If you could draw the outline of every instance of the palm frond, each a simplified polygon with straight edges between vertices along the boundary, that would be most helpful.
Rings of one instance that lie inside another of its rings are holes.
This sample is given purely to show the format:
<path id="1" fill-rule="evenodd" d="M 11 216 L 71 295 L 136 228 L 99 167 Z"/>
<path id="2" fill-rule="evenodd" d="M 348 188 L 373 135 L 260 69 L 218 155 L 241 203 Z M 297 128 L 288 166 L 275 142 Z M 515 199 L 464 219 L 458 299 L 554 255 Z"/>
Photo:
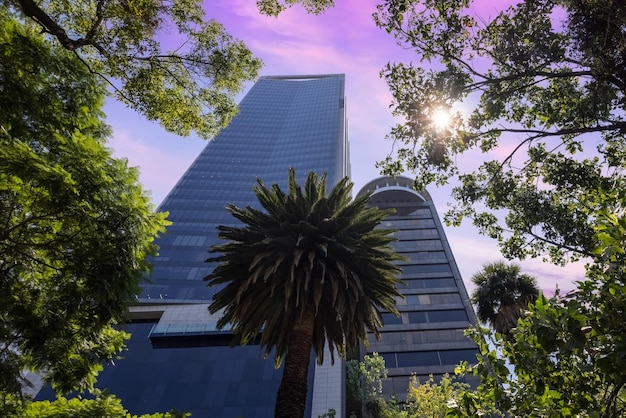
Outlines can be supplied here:
<path id="1" fill-rule="evenodd" d="M 365 340 L 368 330 L 377 334 L 381 324 L 379 308 L 396 313 L 395 297 L 400 295 L 396 287 L 400 270 L 393 262 L 402 259 L 388 245 L 395 240 L 389 230 L 378 228 L 381 220 L 391 212 L 367 207 L 369 195 L 350 198 L 352 183 L 345 177 L 326 195 L 326 176 L 309 173 L 302 189 L 296 180 L 295 170 L 290 169 L 287 194 L 277 184 L 267 188 L 259 178 L 254 189 L 263 211 L 249 207 L 241 208 L 231 205 L 227 209 L 243 225 L 219 227 L 219 237 L 227 242 L 212 247 L 210 252 L 219 254 L 207 260 L 220 263 L 207 278 L 209 286 L 224 286 L 215 294 L 209 310 L 224 313 L 217 326 L 230 325 L 236 336 L 234 342 L 243 344 L 253 341 L 259 336 L 266 355 L 275 350 L 275 362 L 279 363 L 285 356 L 294 325 L 311 306 L 315 312 L 311 345 L 315 350 L 318 362 L 323 360 L 323 347 L 327 345 L 340 353 L 345 353 L 346 346 Z"/>

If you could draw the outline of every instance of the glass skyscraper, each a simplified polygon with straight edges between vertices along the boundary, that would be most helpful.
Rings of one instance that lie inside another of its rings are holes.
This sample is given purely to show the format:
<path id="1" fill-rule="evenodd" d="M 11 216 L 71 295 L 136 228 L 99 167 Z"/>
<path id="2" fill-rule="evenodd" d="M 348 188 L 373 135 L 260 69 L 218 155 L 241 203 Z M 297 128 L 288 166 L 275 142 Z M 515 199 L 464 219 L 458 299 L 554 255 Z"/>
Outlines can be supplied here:
<path id="1" fill-rule="evenodd" d="M 232 225 L 237 221 L 224 209 L 228 204 L 259 206 L 252 189 L 259 177 L 267 186 L 276 183 L 285 188 L 290 167 L 294 167 L 301 183 L 309 172 L 327 173 L 328 189 L 350 173 L 343 75 L 261 77 L 240 103 L 240 111 L 229 126 L 208 144 L 160 205 L 159 210 L 169 212 L 170 228 L 157 240 L 159 255 L 150 260 L 154 268 L 129 314 L 129 323 L 123 327 L 132 335 L 122 359 L 106 367 L 99 377 L 97 386 L 118 396 L 133 415 L 176 409 L 193 413 L 193 417 L 230 418 L 265 418 L 273 416 L 275 399 L 283 372 L 274 369 L 273 359 L 264 359 L 259 345 L 229 348 L 231 333 L 215 329 L 217 318 L 209 315 L 207 308 L 217 289 L 208 288 L 204 279 L 215 267 L 207 262 L 209 247 L 217 243 L 218 225 Z M 477 347 L 463 336 L 463 329 L 475 321 L 467 295 L 434 206 L 428 194 L 413 192 L 409 178 L 380 178 L 367 184 L 361 192 L 373 191 L 371 205 L 396 208 L 396 214 L 387 217 L 383 226 L 398 230 L 395 249 L 409 259 L 401 263 L 404 299 L 398 299 L 400 319 L 385 313 L 381 342 L 371 338 L 367 353 L 379 352 L 385 359 L 391 378 L 384 383 L 384 392 L 402 399 L 406 392 L 410 375 L 425 376 L 451 372 L 459 360 L 472 360 Z M 344 366 L 339 359 L 334 366 L 310 364 L 306 416 L 314 418 L 335 408 L 337 418 L 344 417 Z M 39 394 L 38 399 L 54 397 L 47 387 Z"/>
<path id="2" fill-rule="evenodd" d="M 349 174 L 344 97 L 344 75 L 330 75 L 326 76 L 264 77 L 259 80 L 240 103 L 240 111 L 229 126 L 210 142 L 164 200 L 158 210 L 170 212 L 169 220 L 173 222 L 167 234 L 159 239 L 159 256 L 152 260 L 154 267 L 150 280 L 139 297 L 140 303 L 167 302 L 200 302 L 210 300 L 216 289 L 208 289 L 203 279 L 214 267 L 203 261 L 208 257 L 207 248 L 217 242 L 217 225 L 233 224 L 234 218 L 223 209 L 230 203 L 240 206 L 258 205 L 252 189 L 258 177 L 267 185 L 277 183 L 285 187 L 289 168 L 294 167 L 299 179 L 304 180 L 308 172 L 327 173 L 327 181 L 330 187 Z"/>
<path id="3" fill-rule="evenodd" d="M 398 287 L 404 298 L 396 299 L 400 317 L 387 313 L 382 314 L 385 324 L 381 331 L 381 340 L 369 339 L 370 344 L 363 354 L 370 354 L 376 352 L 384 358 L 389 377 L 383 384 L 383 393 L 388 396 L 394 395 L 400 401 L 405 401 L 411 376 L 415 375 L 419 382 L 424 382 L 431 375 L 436 380 L 446 373 L 453 376 L 455 366 L 464 361 L 475 363 L 478 349 L 475 343 L 463 335 L 470 324 L 476 324 L 476 318 L 432 199 L 426 191 L 416 192 L 412 187 L 413 180 L 402 177 L 381 177 L 370 182 L 358 193 L 373 192 L 369 204 L 383 209 L 394 208 L 396 212 L 382 221 L 382 227 L 396 230 L 395 237 L 399 240 L 392 244 L 396 252 L 404 256 L 407 260 L 399 263 L 402 269 L 401 278 L 404 283 Z"/>
<path id="4" fill-rule="evenodd" d="M 132 335 L 122 359 L 106 367 L 99 377 L 97 386 L 108 390 L 123 400 L 123 404 L 133 415 L 174 409 L 191 412 L 194 417 L 229 418 L 265 418 L 273 416 L 275 399 L 282 373 L 274 369 L 273 359 L 265 360 L 259 346 L 229 348 L 230 334 L 215 330 L 216 317 L 210 317 L 207 308 L 216 289 L 208 287 L 203 279 L 214 267 L 206 262 L 209 246 L 218 243 L 217 226 L 238 222 L 224 209 L 228 204 L 259 206 L 252 188 L 259 177 L 267 186 L 275 183 L 286 187 L 289 167 L 295 168 L 297 177 L 303 182 L 309 172 L 326 173 L 329 188 L 349 173 L 344 90 L 344 75 L 261 77 L 240 103 L 239 112 L 230 125 L 208 144 L 160 205 L 159 210 L 168 212 L 172 224 L 164 235 L 158 239 L 159 255 L 150 261 L 155 267 L 130 313 L 130 322 L 125 327 Z M 307 414 L 316 417 L 333 408 L 342 413 L 342 365 L 317 367 L 311 362 Z M 45 389 L 38 398 L 50 398 L 50 389 Z"/>

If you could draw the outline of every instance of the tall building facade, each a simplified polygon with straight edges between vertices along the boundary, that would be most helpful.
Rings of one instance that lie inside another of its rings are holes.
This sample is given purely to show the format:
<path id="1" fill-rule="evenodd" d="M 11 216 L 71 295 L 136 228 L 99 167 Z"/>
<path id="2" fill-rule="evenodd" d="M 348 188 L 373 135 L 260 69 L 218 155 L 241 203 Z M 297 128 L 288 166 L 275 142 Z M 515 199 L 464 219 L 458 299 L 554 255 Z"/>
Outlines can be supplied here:
<path id="1" fill-rule="evenodd" d="M 349 174 L 349 163 L 345 116 L 344 75 L 325 76 L 263 77 L 255 84 L 239 105 L 239 113 L 227 128 L 208 144 L 160 205 L 159 210 L 170 212 L 169 219 L 172 223 L 166 234 L 158 240 L 159 256 L 151 261 L 154 267 L 150 280 L 139 297 L 139 303 L 181 302 L 185 303 L 210 301 L 215 290 L 208 288 L 203 280 L 214 268 L 204 261 L 208 257 L 207 248 L 218 243 L 216 226 L 230 224 L 237 221 L 224 209 L 227 204 L 259 206 L 252 189 L 258 177 L 266 184 L 286 185 L 289 167 L 295 168 L 298 178 L 304 180 L 308 172 L 325 173 L 330 186 Z"/>
<path id="2" fill-rule="evenodd" d="M 235 225 L 237 221 L 224 209 L 229 204 L 259 207 L 253 189 L 258 177 L 268 186 L 275 183 L 286 187 L 289 167 L 294 167 L 301 183 L 310 171 L 327 174 L 329 188 L 350 173 L 343 75 L 261 77 L 241 102 L 239 113 L 227 128 L 208 144 L 159 206 L 159 211 L 167 211 L 172 224 L 158 240 L 159 255 L 151 259 L 153 269 L 129 314 L 129 323 L 124 326 L 132 336 L 121 359 L 105 367 L 96 385 L 116 395 L 133 415 L 174 410 L 191 412 L 193 417 L 230 418 L 265 418 L 273 416 L 275 399 L 282 375 L 271 358 L 264 360 L 260 346 L 230 347 L 231 333 L 215 329 L 218 316 L 210 316 L 207 309 L 217 289 L 208 288 L 204 279 L 215 266 L 206 262 L 211 245 L 220 243 L 217 237 L 218 225 Z M 359 193 L 374 192 L 369 204 L 384 208 L 395 207 L 396 213 L 387 217 L 383 226 L 398 230 L 394 249 L 408 258 L 401 263 L 404 299 L 398 299 L 401 318 L 383 312 L 384 325 L 380 342 L 371 337 L 367 353 L 378 352 L 385 358 L 390 378 L 384 384 L 384 393 L 404 399 L 411 374 L 421 379 L 452 372 L 458 361 L 474 359 L 477 347 L 463 335 L 463 330 L 476 321 L 466 292 L 432 201 L 426 192 L 418 193 L 411 189 L 411 180 L 404 178 L 380 178 L 367 184 Z M 318 366 L 312 361 L 309 370 L 309 392 L 305 416 L 315 418 L 335 408 L 337 418 L 345 416 L 343 362 Z M 38 399 L 50 399 L 55 395 L 47 388 L 38 394 Z"/>
<path id="3" fill-rule="evenodd" d="M 364 355 L 376 352 L 384 358 L 389 377 L 383 384 L 383 394 L 405 401 L 411 376 L 416 376 L 418 382 L 425 382 L 431 374 L 436 380 L 446 373 L 453 375 L 455 366 L 462 361 L 475 362 L 478 351 L 477 345 L 463 334 L 470 324 L 476 324 L 476 318 L 432 199 L 426 191 L 416 192 L 412 187 L 412 179 L 383 177 L 372 181 L 363 187 L 359 193 L 371 192 L 370 205 L 383 209 L 394 208 L 395 213 L 386 217 L 382 224 L 383 227 L 396 230 L 394 234 L 398 240 L 393 243 L 394 250 L 407 259 L 399 263 L 402 269 L 401 278 L 404 283 L 399 288 L 404 297 L 396 299 L 400 317 L 387 313 L 383 313 L 384 326 L 381 330 L 381 339 L 369 338 L 369 347 L 364 350 Z"/>
<path id="4" fill-rule="evenodd" d="M 239 113 L 227 128 L 208 144 L 160 205 L 159 210 L 169 212 L 170 228 L 157 240 L 159 255 L 151 260 L 154 269 L 130 313 L 130 323 L 125 326 L 132 335 L 122 359 L 105 368 L 99 377 L 97 386 L 108 390 L 119 397 L 133 415 L 174 409 L 191 412 L 194 417 L 230 418 L 264 418 L 273 416 L 275 399 L 283 371 L 274 369 L 273 359 L 264 359 L 259 346 L 229 347 L 230 333 L 216 330 L 217 317 L 210 317 L 207 308 L 217 288 L 208 288 L 204 279 L 215 267 L 206 262 L 209 247 L 218 243 L 217 225 L 232 225 L 237 222 L 224 208 L 229 204 L 259 206 L 252 188 L 259 177 L 267 186 L 275 183 L 286 187 L 289 167 L 295 168 L 298 178 L 303 182 L 309 172 L 326 173 L 329 187 L 350 174 L 345 110 L 344 75 L 261 77 L 240 103 Z M 316 417 L 333 408 L 342 414 L 343 366 L 316 366 L 311 362 L 307 415 Z M 51 396 L 43 393 L 38 398 Z"/>

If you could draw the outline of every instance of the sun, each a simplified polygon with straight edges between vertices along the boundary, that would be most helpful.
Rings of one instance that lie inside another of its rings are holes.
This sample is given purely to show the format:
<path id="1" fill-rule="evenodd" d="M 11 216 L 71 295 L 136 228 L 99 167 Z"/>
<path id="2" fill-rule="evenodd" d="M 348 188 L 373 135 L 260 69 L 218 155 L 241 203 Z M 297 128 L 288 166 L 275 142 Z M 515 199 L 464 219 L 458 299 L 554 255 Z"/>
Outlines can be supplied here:
<path id="1" fill-rule="evenodd" d="M 451 116 L 449 110 L 444 108 L 438 108 L 433 111 L 431 115 L 431 121 L 436 130 L 442 130 L 449 127 L 451 120 Z"/>

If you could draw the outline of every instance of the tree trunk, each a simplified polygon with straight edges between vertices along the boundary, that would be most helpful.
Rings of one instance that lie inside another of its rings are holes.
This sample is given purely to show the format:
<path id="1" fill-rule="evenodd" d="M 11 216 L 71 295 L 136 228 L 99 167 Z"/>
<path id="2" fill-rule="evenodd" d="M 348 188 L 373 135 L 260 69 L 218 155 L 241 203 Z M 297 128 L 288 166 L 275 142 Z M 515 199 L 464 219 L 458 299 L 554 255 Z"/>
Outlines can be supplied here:
<path id="1" fill-rule="evenodd" d="M 275 418 L 299 418 L 304 417 L 307 393 L 307 377 L 311 351 L 315 317 L 315 309 L 313 305 L 309 305 L 301 318 L 297 319 L 292 330 L 284 362 L 284 369 L 281 384 L 278 391 L 275 409 Z"/>

